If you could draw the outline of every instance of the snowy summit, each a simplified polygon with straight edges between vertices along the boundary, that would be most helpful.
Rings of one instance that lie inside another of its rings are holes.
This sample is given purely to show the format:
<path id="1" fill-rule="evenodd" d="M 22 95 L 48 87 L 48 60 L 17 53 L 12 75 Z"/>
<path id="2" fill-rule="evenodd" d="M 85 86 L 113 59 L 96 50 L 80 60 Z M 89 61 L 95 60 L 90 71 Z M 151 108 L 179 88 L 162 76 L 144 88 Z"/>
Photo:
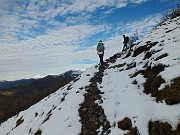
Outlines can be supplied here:
<path id="1" fill-rule="evenodd" d="M 126 134 L 130 135 L 134 135 L 138 134 L 143 135 L 169 135 L 171 134 L 178 135 L 180 128 L 180 83 L 180 70 L 180 16 L 166 22 L 161 26 L 147 34 L 145 37 L 137 41 L 125 52 L 118 53 L 106 60 L 103 67 L 96 65 L 89 68 L 73 81 L 56 92 L 50 95 L 28 109 L 9 119 L 0 125 L 0 134 L 3 135 L 101 135 L 105 134 L 114 135 L 122 135 Z"/>

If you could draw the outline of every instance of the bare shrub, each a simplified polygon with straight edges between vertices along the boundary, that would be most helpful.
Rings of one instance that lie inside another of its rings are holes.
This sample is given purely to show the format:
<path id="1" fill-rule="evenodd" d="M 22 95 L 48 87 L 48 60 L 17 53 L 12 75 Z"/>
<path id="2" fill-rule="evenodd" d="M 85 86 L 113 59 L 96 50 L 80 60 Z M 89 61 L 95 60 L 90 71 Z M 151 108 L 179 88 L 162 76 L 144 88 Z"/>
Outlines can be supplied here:
<path id="1" fill-rule="evenodd" d="M 129 44 L 132 45 L 135 41 L 139 40 L 139 36 L 137 30 L 132 34 L 134 35 L 130 36 L 129 40 Z"/>
<path id="2" fill-rule="evenodd" d="M 164 25 L 166 21 L 177 17 L 180 16 L 180 8 L 179 3 L 177 3 L 176 8 L 171 10 L 172 11 L 167 12 L 164 14 L 163 15 L 159 22 L 158 21 L 156 26 L 154 26 L 154 30 L 155 29 L 159 26 L 160 26 Z"/>

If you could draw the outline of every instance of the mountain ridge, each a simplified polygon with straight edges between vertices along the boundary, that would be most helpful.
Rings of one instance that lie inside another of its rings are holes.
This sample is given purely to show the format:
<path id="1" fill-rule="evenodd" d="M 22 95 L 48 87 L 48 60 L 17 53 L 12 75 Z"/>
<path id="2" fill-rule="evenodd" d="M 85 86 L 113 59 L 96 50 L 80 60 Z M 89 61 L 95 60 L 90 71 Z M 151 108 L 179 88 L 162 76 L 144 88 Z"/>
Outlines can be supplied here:
<path id="1" fill-rule="evenodd" d="M 63 75 L 70 75 L 74 76 L 79 75 L 83 72 L 79 70 L 70 70 L 68 71 L 67 71 L 64 73 L 57 75 L 48 75 L 44 77 L 38 78 L 23 79 L 12 81 L 5 81 L 7 80 L 0 81 L 0 90 L 3 90 L 15 87 L 21 86 L 25 86 L 30 84 L 34 81 L 36 80 L 45 78 L 49 76 L 54 77 L 60 76 Z"/>

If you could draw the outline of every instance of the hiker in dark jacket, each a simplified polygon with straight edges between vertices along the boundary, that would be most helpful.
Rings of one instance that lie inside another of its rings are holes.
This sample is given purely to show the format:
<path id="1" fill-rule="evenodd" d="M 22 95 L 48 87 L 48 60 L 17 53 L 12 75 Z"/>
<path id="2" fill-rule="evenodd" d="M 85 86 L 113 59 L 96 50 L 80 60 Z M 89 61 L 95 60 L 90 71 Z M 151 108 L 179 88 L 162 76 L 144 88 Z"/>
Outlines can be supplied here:
<path id="1" fill-rule="evenodd" d="M 104 52 L 105 48 L 103 43 L 102 40 L 100 40 L 97 46 L 97 53 L 99 56 L 101 65 L 103 65 L 103 60 Z"/>
<path id="2" fill-rule="evenodd" d="M 129 37 L 124 35 L 123 36 L 124 40 L 123 44 L 124 42 L 123 51 L 127 50 L 127 45 L 129 42 Z"/>

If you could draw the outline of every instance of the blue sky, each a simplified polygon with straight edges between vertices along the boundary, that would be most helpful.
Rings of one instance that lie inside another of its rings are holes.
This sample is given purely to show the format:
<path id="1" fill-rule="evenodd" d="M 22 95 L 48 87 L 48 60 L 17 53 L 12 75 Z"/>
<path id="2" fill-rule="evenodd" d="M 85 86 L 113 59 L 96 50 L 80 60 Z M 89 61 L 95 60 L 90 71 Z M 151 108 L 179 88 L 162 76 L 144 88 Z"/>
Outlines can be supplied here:
<path id="1" fill-rule="evenodd" d="M 107 58 L 115 53 L 121 51 L 122 45 L 122 35 L 125 34 L 130 36 L 137 31 L 140 36 L 152 29 L 154 25 L 158 22 L 162 14 L 175 7 L 179 0 L 1 0 L 0 3 L 0 53 L 0 80 L 13 80 L 38 76 L 43 76 L 51 74 L 59 74 L 71 69 L 79 70 L 84 70 L 88 67 L 99 62 L 99 60 L 95 50 L 97 42 L 102 39 L 106 46 L 105 58 Z"/>

